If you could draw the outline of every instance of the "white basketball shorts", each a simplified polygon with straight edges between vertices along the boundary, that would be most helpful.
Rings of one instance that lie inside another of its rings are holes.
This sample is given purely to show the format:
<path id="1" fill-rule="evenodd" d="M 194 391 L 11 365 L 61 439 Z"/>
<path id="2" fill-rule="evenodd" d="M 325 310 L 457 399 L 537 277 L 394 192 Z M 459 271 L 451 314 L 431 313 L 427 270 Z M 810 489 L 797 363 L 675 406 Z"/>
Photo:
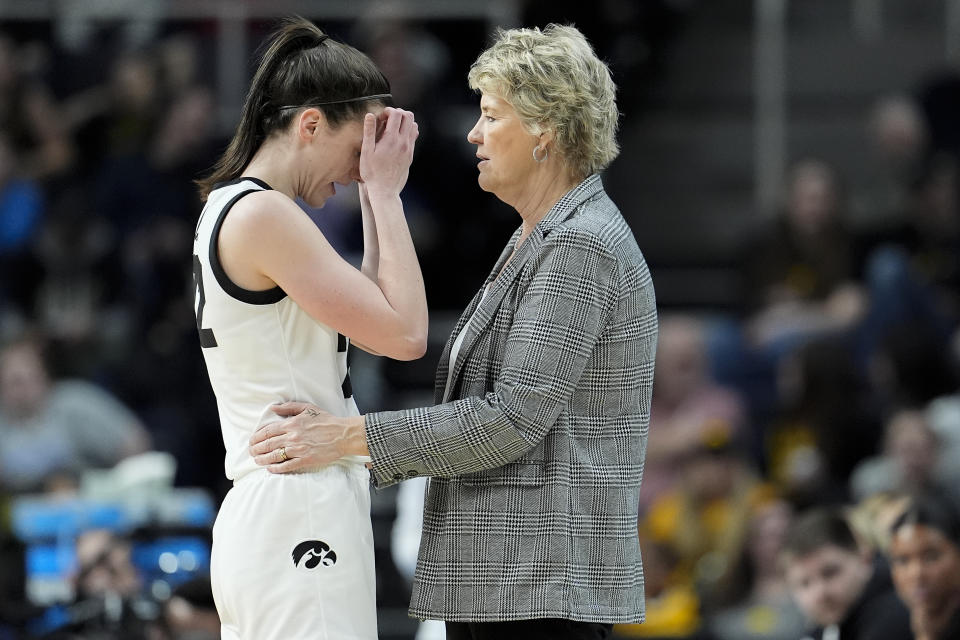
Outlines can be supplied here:
<path id="1" fill-rule="evenodd" d="M 311 474 L 275 475 L 261 469 L 239 479 L 225 497 L 214 526 L 211 562 L 211 578 L 214 597 L 221 622 L 222 640 L 377 640 L 373 538 L 370 515 L 369 473 L 363 464 L 335 464 Z"/>

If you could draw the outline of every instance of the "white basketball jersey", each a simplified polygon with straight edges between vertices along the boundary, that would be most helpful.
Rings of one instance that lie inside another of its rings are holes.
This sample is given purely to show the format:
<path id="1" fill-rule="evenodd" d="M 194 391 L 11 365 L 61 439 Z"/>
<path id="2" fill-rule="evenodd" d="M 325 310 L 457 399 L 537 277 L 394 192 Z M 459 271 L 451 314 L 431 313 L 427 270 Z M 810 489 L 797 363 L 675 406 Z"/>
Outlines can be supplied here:
<path id="1" fill-rule="evenodd" d="M 193 262 L 196 316 L 201 345 L 212 387 L 216 396 L 226 453 L 225 470 L 228 478 L 235 480 L 259 468 L 248 453 L 249 438 L 260 425 L 280 419 L 270 408 L 272 404 L 288 401 L 308 401 L 337 416 L 359 415 L 352 393 L 347 366 L 348 339 L 313 319 L 278 287 L 262 291 L 246 290 L 233 283 L 225 273 L 218 257 L 218 236 L 225 217 L 240 198 L 252 192 L 271 188 L 256 178 L 240 178 L 217 185 L 211 192 L 199 219 L 195 236 Z M 351 463 L 364 459 L 352 458 Z"/>

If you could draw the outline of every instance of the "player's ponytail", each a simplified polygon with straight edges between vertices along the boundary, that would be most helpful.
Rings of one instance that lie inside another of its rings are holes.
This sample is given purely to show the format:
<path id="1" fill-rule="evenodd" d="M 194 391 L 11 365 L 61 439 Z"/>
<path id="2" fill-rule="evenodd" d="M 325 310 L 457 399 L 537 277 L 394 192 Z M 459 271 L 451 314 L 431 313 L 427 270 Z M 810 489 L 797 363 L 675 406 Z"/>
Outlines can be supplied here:
<path id="1" fill-rule="evenodd" d="M 238 127 L 225 152 L 214 166 L 210 175 L 197 181 L 203 201 L 217 183 L 239 178 L 264 141 L 273 133 L 286 127 L 300 107 L 316 106 L 323 111 L 329 125 L 335 127 L 349 116 L 365 113 L 371 101 L 390 104 L 390 100 L 381 96 L 389 93 L 389 83 L 373 62 L 363 53 L 348 45 L 334 41 L 313 23 L 298 17 L 285 19 L 270 38 L 245 99 Z"/>

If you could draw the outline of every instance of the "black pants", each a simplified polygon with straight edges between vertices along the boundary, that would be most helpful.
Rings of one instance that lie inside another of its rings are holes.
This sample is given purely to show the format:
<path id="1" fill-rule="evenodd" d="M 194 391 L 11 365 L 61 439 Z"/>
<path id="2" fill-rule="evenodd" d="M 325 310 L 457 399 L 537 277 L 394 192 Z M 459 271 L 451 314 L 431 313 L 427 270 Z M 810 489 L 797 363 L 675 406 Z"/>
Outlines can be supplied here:
<path id="1" fill-rule="evenodd" d="M 579 622 L 562 619 L 535 619 L 529 620 L 502 622 L 470 623 L 446 622 L 446 640 L 605 640 L 611 636 L 613 624 Z"/>

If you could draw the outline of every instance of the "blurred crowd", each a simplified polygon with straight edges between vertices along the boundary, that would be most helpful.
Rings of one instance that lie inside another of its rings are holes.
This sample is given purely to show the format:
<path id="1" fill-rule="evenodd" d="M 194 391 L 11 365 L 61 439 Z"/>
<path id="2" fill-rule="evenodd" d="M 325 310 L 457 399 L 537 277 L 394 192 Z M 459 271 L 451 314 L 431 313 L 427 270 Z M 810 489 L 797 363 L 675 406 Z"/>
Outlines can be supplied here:
<path id="1" fill-rule="evenodd" d="M 640 523 L 648 600 L 648 624 L 617 627 L 619 637 L 728 639 L 797 638 L 818 621 L 788 578 L 790 535 L 810 514 L 827 507 L 841 513 L 882 577 L 888 528 L 912 495 L 960 502 L 960 75 L 954 72 L 927 79 L 877 103 L 864 117 L 875 145 L 868 189 L 847 190 L 843 168 L 809 156 L 791 166 L 780 211 L 758 217 L 737 258 L 744 296 L 734 313 L 663 308 Z M 192 181 L 209 168 L 226 142 L 209 63 L 213 24 L 164 24 L 134 47 L 121 24 L 102 25 L 83 47 L 59 41 L 51 23 L 0 23 L 0 494 L 5 518 L 0 533 L 0 638 L 211 638 L 219 633 L 206 581 L 200 576 L 159 597 L 149 593 L 132 557 L 130 532 L 92 529 L 76 537 L 69 616 L 58 624 L 27 596 L 26 541 L 17 538 L 13 506 L 21 495 L 77 496 L 86 473 L 150 451 L 168 452 L 176 460 L 176 486 L 205 488 L 217 504 L 226 491 L 217 413 L 197 342 L 190 268 L 190 235 L 201 206 Z M 397 104 L 414 110 L 422 130 L 404 199 L 425 277 L 432 318 L 445 318 L 462 308 L 516 222 L 508 210 L 478 192 L 466 133 L 476 116 L 476 99 L 466 87 L 465 72 L 488 36 L 482 20 L 404 21 L 372 17 L 348 23 L 317 23 L 372 55 L 390 79 Z M 588 10 L 573 2 L 528 2 L 524 24 L 574 19 L 614 68 L 623 114 L 642 113 L 645 86 L 656 81 L 660 57 L 693 3 L 663 1 L 640 3 L 608 1 Z M 416 541 L 418 490 L 374 496 L 381 602 L 403 608 Z M 438 322 L 426 359 L 416 364 L 376 363 L 358 354 L 354 379 L 361 411 L 394 408 L 428 399 L 434 365 L 449 327 Z M 358 263 L 362 247 L 356 191 L 345 190 L 311 215 L 341 254 Z M 251 44 L 259 41 L 272 24 L 250 22 Z M 625 210 L 642 246 L 643 216 Z"/>
<path id="2" fill-rule="evenodd" d="M 897 554 L 890 552 L 891 526 L 914 505 L 935 502 L 951 523 L 944 536 L 946 572 L 960 571 L 960 543 L 955 526 L 960 497 L 960 150 L 960 73 L 952 71 L 918 79 L 918 85 L 879 99 L 862 120 L 874 145 L 869 184 L 848 190 L 843 174 L 854 170 L 811 156 L 791 164 L 780 209 L 762 217 L 745 235 L 737 263 L 743 295 L 735 313 L 693 313 L 662 309 L 639 535 L 647 574 L 648 623 L 617 628 L 622 637 L 742 640 L 753 638 L 952 638 L 957 626 L 922 635 L 915 624 L 920 610 L 914 591 L 945 603 L 955 626 L 960 620 L 960 578 L 931 578 L 932 569 L 912 570 L 919 586 L 907 587 Z"/>

